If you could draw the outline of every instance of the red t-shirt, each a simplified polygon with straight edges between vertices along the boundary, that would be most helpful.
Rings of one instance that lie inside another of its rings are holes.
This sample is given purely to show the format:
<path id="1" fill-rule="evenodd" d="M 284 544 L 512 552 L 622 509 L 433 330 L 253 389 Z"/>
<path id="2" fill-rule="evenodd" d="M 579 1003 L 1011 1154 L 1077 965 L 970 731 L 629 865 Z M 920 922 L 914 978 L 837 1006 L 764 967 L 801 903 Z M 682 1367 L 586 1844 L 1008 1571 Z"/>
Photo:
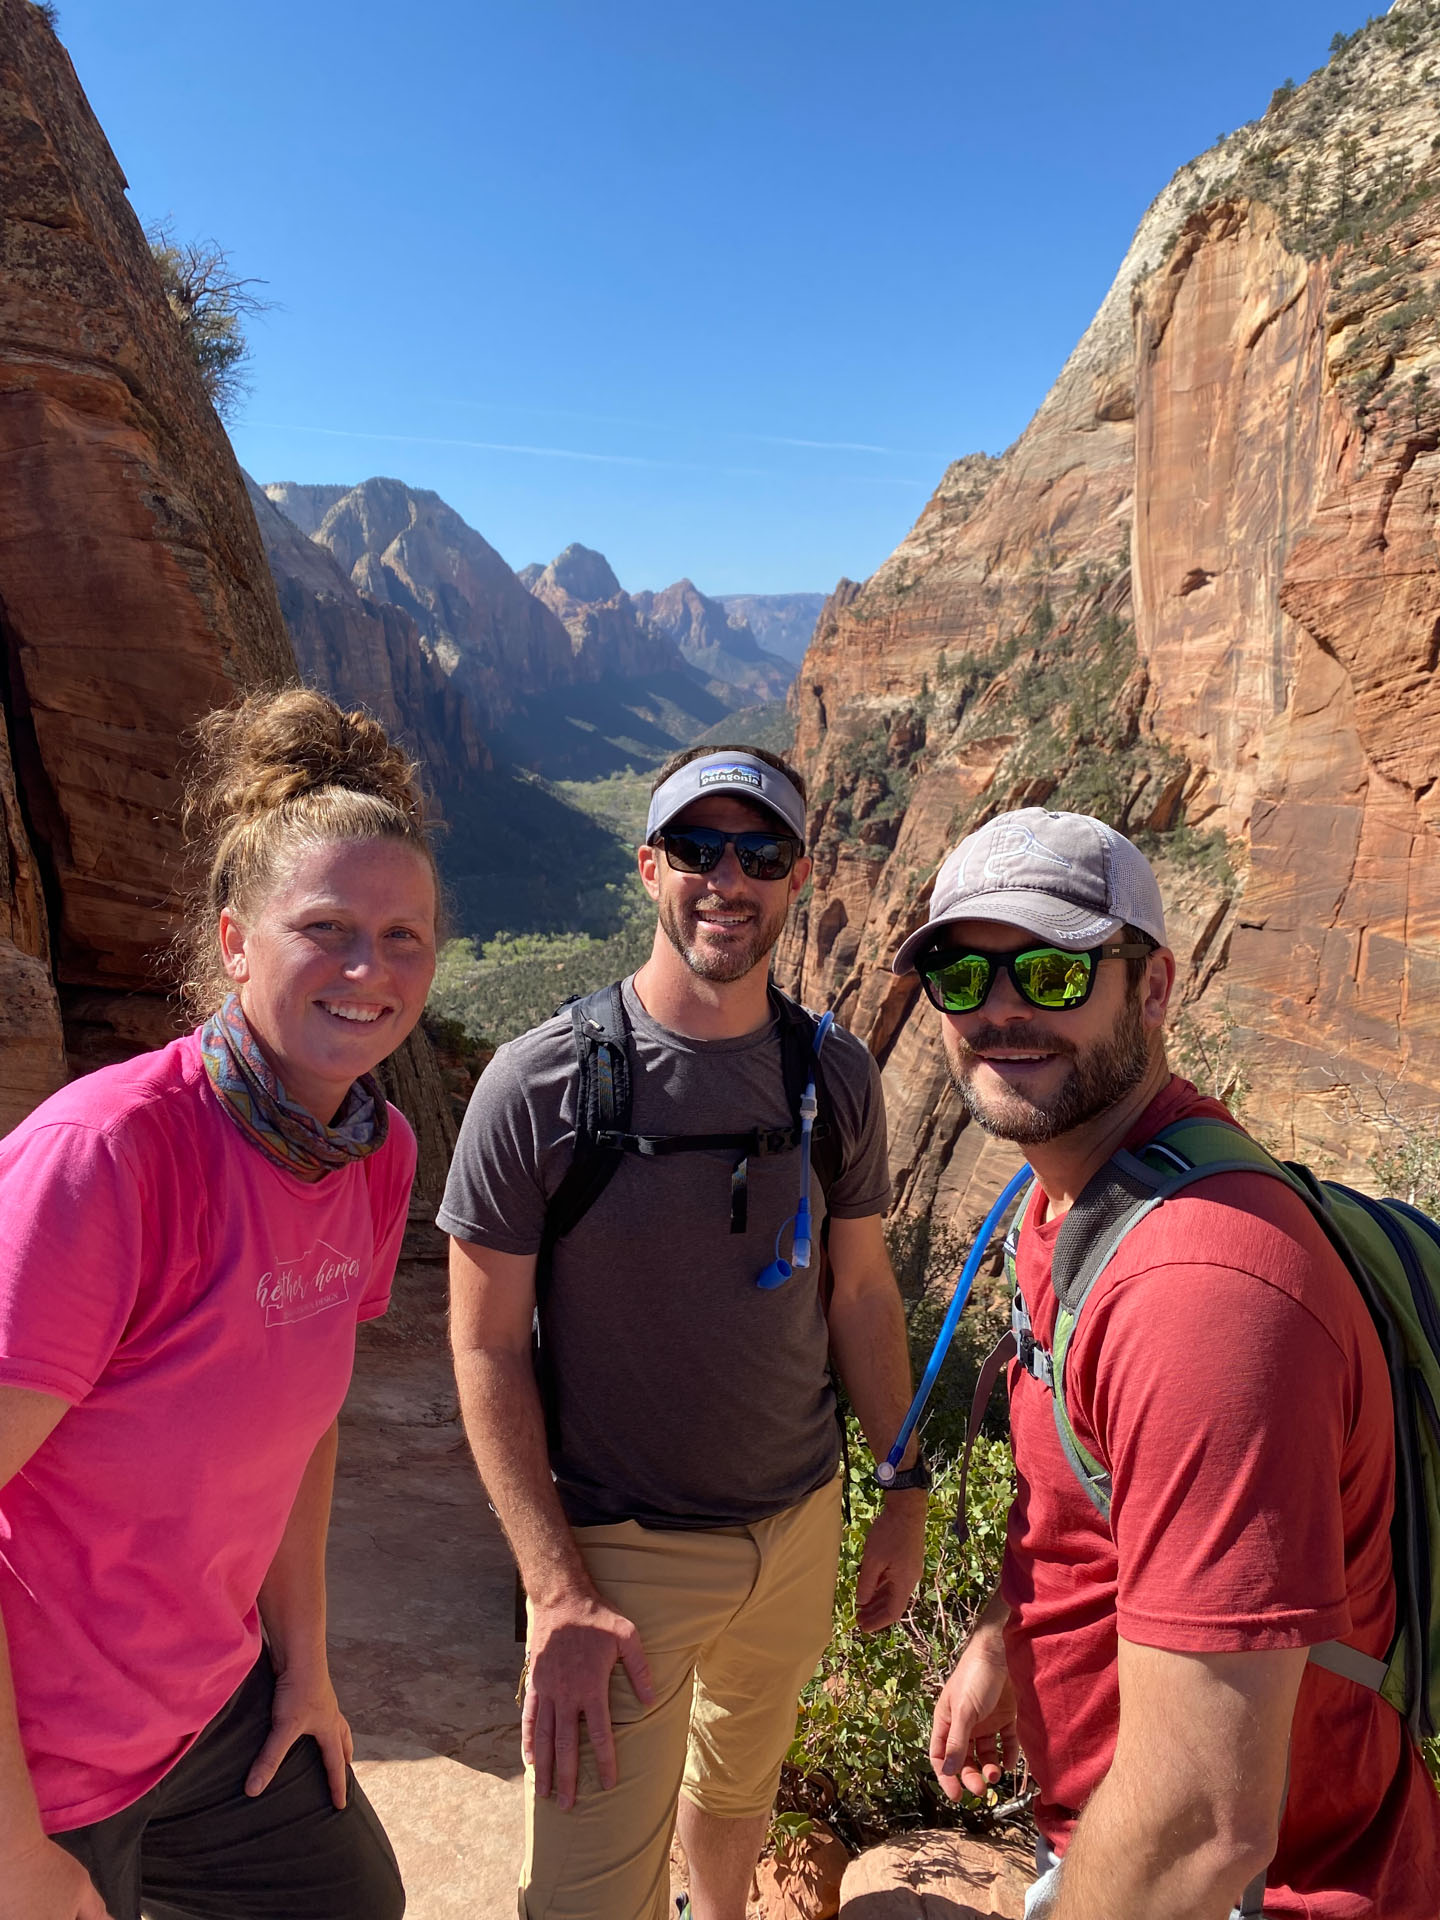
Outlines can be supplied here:
<path id="1" fill-rule="evenodd" d="M 1300 1199 L 1264 1175 L 1217 1175 L 1156 1210 L 1134 1229 L 1097 1283 L 1069 1352 L 1066 1402 L 1078 1438 L 1114 1480 L 1110 1526 L 1090 1503 L 1061 1450 L 1050 1392 L 1013 1364 L 1009 1375 L 1018 1490 L 1010 1514 L 1002 1590 L 1011 1611 L 1005 1639 L 1020 1706 L 1020 1740 L 1041 1789 L 1038 1824 L 1062 1853 L 1077 1816 L 1111 1765 L 1118 1728 L 1117 1637 L 1166 1650 L 1204 1652 L 1299 1647 L 1341 1638 L 1380 1658 L 1388 1653 L 1396 1610 L 1389 1535 L 1394 1482 L 1392 1404 L 1381 1346 L 1358 1290 Z M 1440 1911 L 1440 1801 L 1398 1713 L 1365 1688 L 1308 1665 L 1293 1721 L 1291 1782 L 1265 1913 L 1321 1920 L 1433 1920 Z M 1018 1278 L 1039 1342 L 1051 1348 L 1058 1311 L 1049 1269 L 1063 1217 L 1037 1225 L 1038 1194 L 1019 1239 Z M 1174 1077 L 1125 1143 L 1134 1148 L 1183 1115 L 1229 1116 Z"/>

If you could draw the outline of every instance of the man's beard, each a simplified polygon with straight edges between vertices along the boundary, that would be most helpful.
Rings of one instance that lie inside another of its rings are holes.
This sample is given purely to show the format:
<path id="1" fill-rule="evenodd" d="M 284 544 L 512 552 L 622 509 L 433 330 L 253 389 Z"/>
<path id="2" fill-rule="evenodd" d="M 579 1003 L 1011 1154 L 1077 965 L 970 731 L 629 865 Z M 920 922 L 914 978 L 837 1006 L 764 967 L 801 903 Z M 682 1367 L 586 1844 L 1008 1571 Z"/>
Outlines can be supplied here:
<path id="1" fill-rule="evenodd" d="M 719 984 L 741 979 L 766 958 L 781 936 L 788 912 L 789 896 L 788 888 L 774 911 L 769 915 L 752 900 L 729 903 L 708 896 L 683 906 L 673 895 L 662 895 L 659 908 L 659 923 L 682 960 L 699 977 Z M 698 910 L 721 911 L 727 907 L 754 912 L 757 917 L 748 924 L 747 936 L 712 951 L 702 946 L 697 936 Z"/>
<path id="2" fill-rule="evenodd" d="M 1024 1031 L 1023 1036 L 999 1027 L 983 1028 L 965 1042 L 959 1060 L 947 1052 L 947 1061 L 954 1086 L 971 1117 L 989 1134 L 1023 1145 L 1042 1144 L 1062 1136 L 1112 1108 L 1142 1080 L 1149 1066 L 1149 1049 L 1138 996 L 1127 994 L 1121 1019 L 1114 1032 L 1082 1053 L 1056 1035 Z M 1021 1044 L 1070 1056 L 1071 1068 L 1056 1090 L 1038 1100 L 1012 1086 L 982 1097 L 964 1068 L 977 1052 Z"/>

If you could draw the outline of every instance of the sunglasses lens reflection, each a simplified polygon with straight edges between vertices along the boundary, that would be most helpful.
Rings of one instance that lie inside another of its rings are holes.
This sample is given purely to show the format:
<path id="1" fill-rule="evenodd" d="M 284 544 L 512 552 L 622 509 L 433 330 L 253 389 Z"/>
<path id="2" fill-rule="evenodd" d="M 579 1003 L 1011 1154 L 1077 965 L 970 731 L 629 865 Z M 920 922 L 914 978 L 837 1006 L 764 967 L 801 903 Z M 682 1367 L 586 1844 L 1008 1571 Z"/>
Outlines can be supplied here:
<path id="1" fill-rule="evenodd" d="M 1063 1009 L 1080 1003 L 1088 996 L 1091 965 L 1089 954 L 1065 952 L 1057 949 L 1041 949 L 1018 957 L 1015 966 L 1022 992 L 1032 1004 L 1045 1009 Z"/>
<path id="2" fill-rule="evenodd" d="M 1093 962 L 1090 954 L 1043 948 L 1018 954 L 1009 963 L 1010 974 L 1023 998 L 1038 1009 L 1063 1010 L 1083 1003 L 1091 990 Z M 937 1007 L 948 1013 L 965 1013 L 977 1010 L 985 1001 L 997 970 L 1006 967 L 1006 958 L 976 952 L 956 955 L 922 969 L 928 995 Z"/>
<path id="3" fill-rule="evenodd" d="M 958 957 L 930 975 L 940 996 L 940 1004 L 946 1012 L 966 1012 L 975 1010 L 984 1000 L 992 977 L 991 965 L 985 957 L 976 953 Z"/>
<path id="4" fill-rule="evenodd" d="M 708 874 L 720 864 L 727 844 L 733 843 L 742 872 L 752 879 L 775 880 L 791 873 L 799 845 L 794 839 L 759 831 L 730 834 L 716 829 L 694 828 L 680 831 L 668 830 L 658 836 L 669 864 L 678 871 L 695 874 Z"/>
<path id="5" fill-rule="evenodd" d="M 783 877 L 790 872 L 794 861 L 794 842 L 758 832 L 735 836 L 736 851 L 742 871 L 752 878 L 771 880 Z"/>
<path id="6" fill-rule="evenodd" d="M 690 873 L 707 873 L 718 865 L 724 850 L 724 836 L 718 832 L 697 829 L 687 832 L 667 832 L 662 837 L 662 844 L 668 862 L 678 870 Z"/>

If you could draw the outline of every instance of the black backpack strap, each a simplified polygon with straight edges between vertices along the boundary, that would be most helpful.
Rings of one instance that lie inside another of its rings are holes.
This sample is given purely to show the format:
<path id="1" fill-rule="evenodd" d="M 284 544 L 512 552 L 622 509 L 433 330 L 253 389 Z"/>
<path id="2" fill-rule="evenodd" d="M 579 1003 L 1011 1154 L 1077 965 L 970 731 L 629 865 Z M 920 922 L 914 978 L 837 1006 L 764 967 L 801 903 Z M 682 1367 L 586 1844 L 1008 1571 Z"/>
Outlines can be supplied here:
<path id="1" fill-rule="evenodd" d="M 816 1055 L 814 1042 L 819 1022 L 801 1002 L 772 985 L 770 992 L 780 1025 L 782 1069 L 787 1104 L 793 1116 L 799 1117 L 801 1100 L 813 1076 L 816 1091 L 817 1113 L 811 1137 L 811 1167 L 826 1199 L 843 1168 L 843 1146 L 827 1094 L 823 1069 L 823 1053 Z M 841 1455 L 842 1501 L 845 1524 L 851 1523 L 849 1431 L 845 1414 L 848 1401 L 832 1353 L 827 1364 L 834 1399 Z M 829 1217 L 828 1206 L 817 1239 L 814 1257 L 820 1262 L 819 1285 L 828 1319 L 831 1282 L 828 1267 Z"/>
<path id="2" fill-rule="evenodd" d="M 812 1135 L 811 1164 L 823 1192 L 827 1194 L 842 1170 L 843 1146 L 827 1096 L 823 1066 L 823 1052 L 816 1056 L 814 1042 L 818 1021 L 802 1003 L 772 985 L 771 996 L 779 1022 L 784 1083 L 787 1104 L 791 1113 L 798 1118 L 801 1100 L 812 1075 L 815 1081 L 818 1113 Z"/>
<path id="3" fill-rule="evenodd" d="M 628 1029 L 620 983 L 613 983 L 570 1004 L 578 1068 L 575 1145 L 571 1163 L 547 1207 L 537 1270 L 537 1300 L 546 1284 L 555 1243 L 575 1228 L 602 1194 L 621 1162 L 623 1150 L 600 1137 L 623 1135 L 630 1120 L 632 1089 Z"/>
<path id="4" fill-rule="evenodd" d="M 793 1151 L 799 1141 L 799 1128 L 789 1127 L 781 1129 L 754 1129 L 744 1132 L 684 1135 L 648 1135 L 614 1129 L 599 1129 L 594 1143 L 600 1147 L 645 1158 L 657 1158 L 692 1152 L 734 1151 L 749 1156 L 761 1157 Z"/>

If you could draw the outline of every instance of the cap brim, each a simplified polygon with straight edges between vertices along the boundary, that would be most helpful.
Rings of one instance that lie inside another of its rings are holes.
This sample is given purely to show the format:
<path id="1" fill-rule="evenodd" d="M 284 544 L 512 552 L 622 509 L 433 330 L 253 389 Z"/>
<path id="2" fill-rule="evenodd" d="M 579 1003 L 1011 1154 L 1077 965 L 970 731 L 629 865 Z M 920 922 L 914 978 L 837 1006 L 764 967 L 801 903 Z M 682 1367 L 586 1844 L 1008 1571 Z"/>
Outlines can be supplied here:
<path id="1" fill-rule="evenodd" d="M 1034 891 L 1004 890 L 969 896 L 911 933 L 898 949 L 892 962 L 892 972 L 898 976 L 915 971 L 915 956 L 935 940 L 936 935 L 947 926 L 964 921 L 987 921 L 1013 928 L 1018 927 L 1042 941 L 1069 951 L 1081 951 L 1110 941 L 1125 922 Z"/>

